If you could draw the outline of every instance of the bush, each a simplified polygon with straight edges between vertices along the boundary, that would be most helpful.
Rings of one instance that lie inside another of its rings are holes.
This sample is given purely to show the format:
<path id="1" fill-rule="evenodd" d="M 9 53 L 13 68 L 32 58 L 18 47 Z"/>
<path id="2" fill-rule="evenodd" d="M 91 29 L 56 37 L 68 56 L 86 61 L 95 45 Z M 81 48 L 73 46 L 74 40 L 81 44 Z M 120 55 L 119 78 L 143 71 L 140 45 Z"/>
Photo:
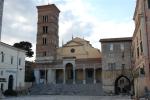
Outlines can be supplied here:
<path id="1" fill-rule="evenodd" d="M 35 76 L 32 74 L 30 74 L 26 73 L 25 76 L 25 82 L 35 82 Z"/>
<path id="2" fill-rule="evenodd" d="M 4 94 L 5 95 L 12 95 L 16 96 L 17 94 L 17 92 L 11 89 L 9 89 L 5 91 Z"/>

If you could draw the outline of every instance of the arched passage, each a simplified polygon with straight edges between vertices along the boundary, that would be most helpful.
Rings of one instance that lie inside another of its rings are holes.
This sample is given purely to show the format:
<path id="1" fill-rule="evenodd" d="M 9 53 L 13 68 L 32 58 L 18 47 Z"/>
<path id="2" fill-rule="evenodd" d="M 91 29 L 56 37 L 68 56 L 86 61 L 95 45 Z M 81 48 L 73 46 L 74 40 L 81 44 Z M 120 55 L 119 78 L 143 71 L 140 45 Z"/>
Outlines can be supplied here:
<path id="1" fill-rule="evenodd" d="M 120 75 L 115 81 L 115 93 L 117 94 L 122 93 L 126 93 L 131 90 L 131 83 L 128 77 L 124 76 L 125 75 Z"/>
<path id="2" fill-rule="evenodd" d="M 67 63 L 65 67 L 66 67 L 67 75 L 67 79 L 73 79 L 73 65 L 71 63 Z"/>
<path id="3" fill-rule="evenodd" d="M 13 89 L 13 76 L 11 74 L 9 77 L 8 85 L 8 89 Z"/>

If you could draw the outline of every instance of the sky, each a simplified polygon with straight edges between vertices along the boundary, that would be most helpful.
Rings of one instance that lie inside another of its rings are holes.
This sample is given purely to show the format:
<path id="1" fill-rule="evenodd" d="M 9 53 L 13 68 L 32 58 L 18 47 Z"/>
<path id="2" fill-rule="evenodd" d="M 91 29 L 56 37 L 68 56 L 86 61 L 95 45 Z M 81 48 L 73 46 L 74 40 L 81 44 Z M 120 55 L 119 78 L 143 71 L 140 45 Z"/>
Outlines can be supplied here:
<path id="1" fill-rule="evenodd" d="M 36 45 L 37 23 L 37 11 L 36 6 L 47 5 L 48 3 L 51 4 L 55 4 L 61 12 L 60 11 L 59 20 L 59 46 L 62 46 L 62 38 L 64 45 L 68 41 L 72 39 L 72 34 L 74 38 L 76 37 L 83 38 L 86 40 L 90 41 L 90 42 L 94 48 L 101 49 L 101 46 L 99 40 L 105 38 L 131 37 L 132 37 L 134 30 L 135 25 L 134 24 L 133 17 L 135 9 L 136 4 L 136 0 L 5 0 L 4 3 L 3 14 L 2 29 L 1 38 L 2 42 L 12 45 L 15 43 L 22 41 L 26 41 L 31 42 L 33 46 L 32 48 L 35 53 L 36 48 L 35 45 Z M 25 58 L 28 60 L 34 60 L 35 58 L 35 54 L 33 58 Z"/>

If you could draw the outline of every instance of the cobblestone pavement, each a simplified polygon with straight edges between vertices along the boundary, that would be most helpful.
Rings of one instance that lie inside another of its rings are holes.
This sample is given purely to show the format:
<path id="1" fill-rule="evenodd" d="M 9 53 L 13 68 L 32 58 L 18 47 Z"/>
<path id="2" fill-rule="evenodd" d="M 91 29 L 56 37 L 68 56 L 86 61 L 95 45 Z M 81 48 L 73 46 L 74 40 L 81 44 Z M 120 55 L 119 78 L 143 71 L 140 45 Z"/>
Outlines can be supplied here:
<path id="1" fill-rule="evenodd" d="M 4 99 L 2 100 L 131 100 L 130 97 L 126 96 L 122 97 L 121 95 L 115 96 L 79 96 L 75 95 L 77 96 L 62 95 L 19 95 L 18 97 L 10 96 L 8 96 Z"/>

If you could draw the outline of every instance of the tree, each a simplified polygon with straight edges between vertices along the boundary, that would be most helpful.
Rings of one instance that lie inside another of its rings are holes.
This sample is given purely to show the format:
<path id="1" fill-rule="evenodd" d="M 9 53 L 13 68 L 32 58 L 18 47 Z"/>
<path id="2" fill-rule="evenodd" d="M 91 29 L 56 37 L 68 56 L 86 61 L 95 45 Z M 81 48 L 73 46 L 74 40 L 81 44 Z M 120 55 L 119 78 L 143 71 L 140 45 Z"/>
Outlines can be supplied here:
<path id="1" fill-rule="evenodd" d="M 32 44 L 29 42 L 22 41 L 19 43 L 15 43 L 13 46 L 18 48 L 21 49 L 28 51 L 26 53 L 26 57 L 33 57 L 34 52 L 33 52 L 31 48 L 32 48 Z"/>

